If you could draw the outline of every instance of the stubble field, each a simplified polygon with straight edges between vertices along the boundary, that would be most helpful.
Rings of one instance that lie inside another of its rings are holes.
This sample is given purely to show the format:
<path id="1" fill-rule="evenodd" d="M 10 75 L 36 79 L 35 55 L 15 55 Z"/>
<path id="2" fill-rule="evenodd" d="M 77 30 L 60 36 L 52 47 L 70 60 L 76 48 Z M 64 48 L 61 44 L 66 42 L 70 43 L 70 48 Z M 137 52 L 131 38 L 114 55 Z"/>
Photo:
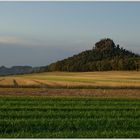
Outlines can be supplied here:
<path id="1" fill-rule="evenodd" d="M 120 71 L 122 72 L 116 71 L 111 71 L 109 72 L 64 72 L 50 72 L 46 73 L 30 74 L 16 76 L 12 76 L 0 77 L 0 86 L 3 87 L 8 87 L 13 86 L 18 87 L 16 86 L 23 87 L 34 87 L 61 88 L 94 88 L 98 87 L 101 88 L 105 87 L 122 88 L 139 88 L 140 86 L 140 72 L 138 71 L 131 72 L 125 71 Z"/>

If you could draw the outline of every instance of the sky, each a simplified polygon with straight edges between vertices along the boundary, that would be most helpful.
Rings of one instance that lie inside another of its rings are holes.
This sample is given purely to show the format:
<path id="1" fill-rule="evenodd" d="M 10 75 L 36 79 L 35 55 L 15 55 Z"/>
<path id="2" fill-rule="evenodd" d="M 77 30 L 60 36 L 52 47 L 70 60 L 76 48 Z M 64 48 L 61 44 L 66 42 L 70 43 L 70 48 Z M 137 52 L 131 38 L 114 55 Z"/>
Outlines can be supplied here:
<path id="1" fill-rule="evenodd" d="M 2 2 L 1 0 L 0 5 L 0 66 L 3 65 L 9 67 L 16 65 L 44 66 L 56 61 L 60 60 L 81 52 L 85 50 L 92 49 L 95 43 L 103 38 L 110 38 L 114 40 L 115 44 L 118 44 L 122 47 L 136 53 L 140 54 L 140 2 L 97 2 L 93 1 L 87 2 L 70 2 L 66 1 L 60 2 L 51 2 L 47 1 L 37 2 L 18 1 L 12 2 Z"/>

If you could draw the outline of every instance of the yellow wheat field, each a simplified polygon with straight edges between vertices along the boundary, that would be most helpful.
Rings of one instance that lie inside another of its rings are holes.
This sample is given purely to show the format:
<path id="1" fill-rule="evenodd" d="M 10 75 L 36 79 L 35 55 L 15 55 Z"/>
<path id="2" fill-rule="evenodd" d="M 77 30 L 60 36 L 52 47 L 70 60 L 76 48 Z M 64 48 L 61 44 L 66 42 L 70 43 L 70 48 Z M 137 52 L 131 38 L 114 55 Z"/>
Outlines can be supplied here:
<path id="1" fill-rule="evenodd" d="M 19 75 L 12 76 L 8 76 L 0 77 L 0 85 L 14 85 L 13 79 L 14 80 L 15 80 L 18 85 L 21 86 L 29 86 L 33 85 L 36 86 L 43 85 L 47 86 L 68 87 L 74 87 L 78 86 L 82 87 L 87 86 L 99 86 L 118 87 L 140 87 L 140 72 L 138 71 L 110 71 L 108 72 L 50 72 L 33 74 Z"/>

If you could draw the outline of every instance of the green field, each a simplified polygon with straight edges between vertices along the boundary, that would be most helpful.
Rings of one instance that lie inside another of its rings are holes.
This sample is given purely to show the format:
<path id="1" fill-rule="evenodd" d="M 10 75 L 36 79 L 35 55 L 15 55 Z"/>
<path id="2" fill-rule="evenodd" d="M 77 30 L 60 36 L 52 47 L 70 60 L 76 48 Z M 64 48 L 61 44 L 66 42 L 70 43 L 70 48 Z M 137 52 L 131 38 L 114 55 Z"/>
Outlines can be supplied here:
<path id="1" fill-rule="evenodd" d="M 64 97 L 56 96 L 52 97 L 40 96 L 0 96 L 0 138 L 4 137 L 6 138 L 10 137 L 15 138 L 21 138 L 19 137 L 28 138 L 30 137 L 35 138 L 103 138 L 140 138 L 140 99 L 116 98 L 100 98 L 78 97 Z"/>

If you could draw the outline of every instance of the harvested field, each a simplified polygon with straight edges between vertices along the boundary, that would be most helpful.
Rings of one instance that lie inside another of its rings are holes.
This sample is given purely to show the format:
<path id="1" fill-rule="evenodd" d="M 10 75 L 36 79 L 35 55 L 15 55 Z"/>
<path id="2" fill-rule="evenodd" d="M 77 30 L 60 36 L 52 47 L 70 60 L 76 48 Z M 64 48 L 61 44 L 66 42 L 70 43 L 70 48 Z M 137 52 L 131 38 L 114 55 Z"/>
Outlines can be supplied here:
<path id="1" fill-rule="evenodd" d="M 64 88 L 99 88 L 103 87 L 118 88 L 126 88 L 133 89 L 135 88 L 140 89 L 140 72 L 133 71 L 135 72 L 130 71 L 130 72 L 123 71 L 121 72 L 117 71 L 111 72 L 76 72 L 75 73 L 71 72 L 53 72 L 34 74 L 19 75 L 13 76 L 1 77 L 1 79 L 5 79 L 0 81 L 0 86 L 7 85 L 11 86 L 13 84 L 12 81 L 14 78 L 20 87 L 37 87 Z"/>

